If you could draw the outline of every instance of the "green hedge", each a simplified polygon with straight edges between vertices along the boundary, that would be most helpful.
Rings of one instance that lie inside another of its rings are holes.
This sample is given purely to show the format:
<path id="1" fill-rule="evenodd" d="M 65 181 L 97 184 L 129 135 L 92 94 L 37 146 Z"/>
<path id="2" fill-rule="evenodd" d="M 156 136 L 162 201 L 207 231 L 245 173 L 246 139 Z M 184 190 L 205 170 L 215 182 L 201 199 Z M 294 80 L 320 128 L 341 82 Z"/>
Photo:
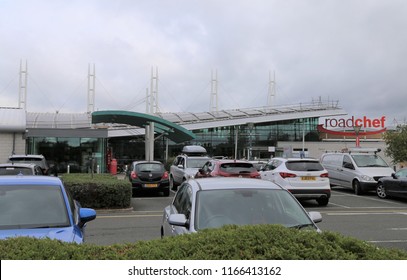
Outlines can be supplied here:
<path id="1" fill-rule="evenodd" d="M 131 201 L 131 183 L 127 180 L 120 180 L 115 176 L 108 174 L 93 174 L 79 174 L 63 174 L 61 177 L 65 186 L 70 192 L 72 194 L 73 198 L 79 201 L 82 207 L 86 207 L 99 209 L 104 208 L 126 208 L 130 207 Z"/>
<path id="2" fill-rule="evenodd" d="M 54 240 L 40 240 L 29 238 L 17 238 L 0 241 L 0 259 L 49 260 L 158 260 L 265 260 L 271 259 L 276 260 L 407 260 L 407 251 L 383 248 L 379 248 L 369 243 L 328 231 L 321 233 L 303 230 L 289 229 L 276 225 L 257 225 L 255 226 L 226 226 L 220 229 L 208 229 L 198 233 L 167 238 L 160 240 L 141 241 L 131 244 L 119 244 L 108 246 L 101 246 L 89 244 L 69 244 Z"/>

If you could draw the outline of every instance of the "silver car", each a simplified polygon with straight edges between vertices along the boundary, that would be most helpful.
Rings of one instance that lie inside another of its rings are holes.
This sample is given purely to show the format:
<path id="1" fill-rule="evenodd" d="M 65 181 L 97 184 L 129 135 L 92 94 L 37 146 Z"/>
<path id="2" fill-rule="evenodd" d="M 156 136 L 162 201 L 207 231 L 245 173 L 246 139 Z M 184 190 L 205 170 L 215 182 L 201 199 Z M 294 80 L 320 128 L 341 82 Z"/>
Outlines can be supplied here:
<path id="1" fill-rule="evenodd" d="M 182 184 L 178 190 L 171 204 L 164 209 L 161 231 L 161 237 L 195 232 L 208 228 L 215 228 L 230 224 L 240 225 L 261 224 L 280 224 L 287 227 L 310 229 L 320 231 L 315 223 L 322 221 L 322 215 L 318 212 L 311 212 L 307 213 L 294 196 L 285 189 L 269 181 L 243 178 L 214 177 L 216 178 L 189 179 Z"/>

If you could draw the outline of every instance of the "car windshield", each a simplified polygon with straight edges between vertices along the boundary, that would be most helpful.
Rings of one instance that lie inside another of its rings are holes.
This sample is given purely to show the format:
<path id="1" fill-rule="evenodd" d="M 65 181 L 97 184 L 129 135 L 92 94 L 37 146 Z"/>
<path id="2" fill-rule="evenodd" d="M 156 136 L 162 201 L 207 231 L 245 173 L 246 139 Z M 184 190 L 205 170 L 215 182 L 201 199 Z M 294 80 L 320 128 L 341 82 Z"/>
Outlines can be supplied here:
<path id="1" fill-rule="evenodd" d="M 217 190 L 210 190 L 198 191 L 197 196 L 195 226 L 195 230 L 220 227 L 227 224 L 245 225 L 256 224 L 280 224 L 289 227 L 295 227 L 301 225 L 308 225 L 315 229 L 315 227 L 309 217 L 303 209 L 298 203 L 287 191 L 279 189 L 232 189 L 228 190 L 222 189 Z"/>
<path id="2" fill-rule="evenodd" d="M 137 171 L 140 172 L 159 172 L 163 171 L 163 166 L 161 164 L 155 163 L 143 163 L 141 164 L 137 164 Z"/>
<path id="3" fill-rule="evenodd" d="M 4 186 L 0 186 L 0 229 L 20 229 L 37 228 L 60 227 L 65 227 L 70 225 L 66 207 L 62 192 L 59 188 L 52 186 Z"/>
<path id="4" fill-rule="evenodd" d="M 365 154 L 361 155 L 351 155 L 355 162 L 358 167 L 388 167 L 387 163 L 379 156 L 374 154 Z"/>
<path id="5" fill-rule="evenodd" d="M 29 168 L 19 167 L 0 167 L 0 175 L 20 175 L 18 174 L 25 175 L 33 175 L 33 170 Z"/>
<path id="6" fill-rule="evenodd" d="M 188 158 L 187 163 L 187 168 L 202 168 L 204 165 L 208 160 L 208 158 Z"/>
<path id="7" fill-rule="evenodd" d="M 317 161 L 287 161 L 286 164 L 287 169 L 294 171 L 323 171 L 324 169 L 322 165 Z"/>
<path id="8" fill-rule="evenodd" d="M 253 164 L 249 163 L 229 162 L 231 163 L 222 163 L 220 166 L 220 170 L 227 173 L 237 173 L 235 174 L 244 173 L 249 173 L 257 171 Z"/>

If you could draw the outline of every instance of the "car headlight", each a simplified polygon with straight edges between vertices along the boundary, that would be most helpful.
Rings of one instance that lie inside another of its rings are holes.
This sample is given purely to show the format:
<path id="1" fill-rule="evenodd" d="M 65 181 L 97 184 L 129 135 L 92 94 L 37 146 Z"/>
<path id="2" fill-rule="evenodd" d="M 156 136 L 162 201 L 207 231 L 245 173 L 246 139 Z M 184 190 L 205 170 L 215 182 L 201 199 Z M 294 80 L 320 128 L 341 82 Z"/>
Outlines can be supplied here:
<path id="1" fill-rule="evenodd" d="M 362 175 L 361 178 L 363 181 L 376 181 L 371 177 L 366 175 Z"/>

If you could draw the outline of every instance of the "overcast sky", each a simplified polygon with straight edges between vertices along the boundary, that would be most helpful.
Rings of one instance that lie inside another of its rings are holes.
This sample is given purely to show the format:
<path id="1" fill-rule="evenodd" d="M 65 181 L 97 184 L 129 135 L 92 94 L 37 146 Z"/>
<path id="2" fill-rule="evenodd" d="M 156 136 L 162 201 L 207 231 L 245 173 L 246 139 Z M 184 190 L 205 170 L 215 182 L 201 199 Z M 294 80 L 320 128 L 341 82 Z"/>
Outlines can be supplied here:
<path id="1" fill-rule="evenodd" d="M 277 106 L 312 102 L 317 99 L 336 101 L 352 116 L 376 118 L 385 115 L 388 121 L 406 119 L 407 85 L 407 1 L 403 0 L 205 0 L 69 0 L 0 0 L 0 107 L 16 107 L 18 103 L 20 60 L 28 64 L 27 110 L 33 112 L 83 112 L 87 111 L 88 66 L 94 64 L 96 71 L 96 110 L 116 109 L 145 112 L 145 94 L 149 87 L 152 67 L 158 70 L 159 109 L 163 112 L 195 112 L 208 111 L 210 107 L 211 71 L 217 71 L 219 103 L 219 110 L 266 106 L 270 73 L 275 74 L 276 92 L 273 104 Z"/>

